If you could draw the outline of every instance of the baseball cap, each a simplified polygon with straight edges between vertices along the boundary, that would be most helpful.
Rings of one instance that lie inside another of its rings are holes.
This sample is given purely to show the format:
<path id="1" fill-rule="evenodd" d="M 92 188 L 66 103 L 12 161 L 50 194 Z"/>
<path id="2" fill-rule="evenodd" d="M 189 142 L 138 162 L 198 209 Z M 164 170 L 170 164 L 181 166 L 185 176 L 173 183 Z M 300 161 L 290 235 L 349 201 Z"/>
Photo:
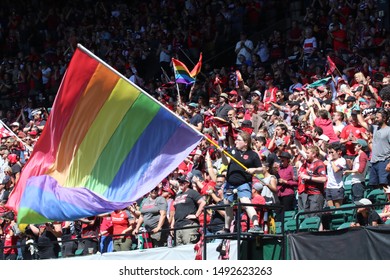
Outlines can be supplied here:
<path id="1" fill-rule="evenodd" d="M 291 154 L 287 152 L 283 151 L 279 156 L 279 158 L 284 158 L 291 159 Z"/>
<path id="2" fill-rule="evenodd" d="M 357 140 L 352 142 L 352 143 L 357 144 L 363 147 L 367 147 L 368 145 L 366 141 L 367 140 L 361 139 L 357 139 Z"/>
<path id="3" fill-rule="evenodd" d="M 38 114 L 39 114 L 43 113 L 39 110 L 37 108 L 35 111 L 34 109 L 31 113 L 32 116 L 34 116 Z"/>
<path id="4" fill-rule="evenodd" d="M 228 94 L 226 93 L 222 93 L 221 92 L 220 97 L 224 97 L 222 98 L 228 99 Z"/>
<path id="5" fill-rule="evenodd" d="M 252 128 L 252 121 L 248 120 L 244 120 L 243 122 L 242 120 L 241 126 L 244 127 L 248 127 Z"/>
<path id="6" fill-rule="evenodd" d="M 176 179 L 180 182 L 186 182 L 190 183 L 190 181 L 189 177 L 188 177 L 184 175 L 181 176 Z"/>
<path id="7" fill-rule="evenodd" d="M 264 187 L 262 183 L 258 182 L 257 182 L 253 184 L 253 188 L 257 191 L 261 191 L 263 188 Z"/>
<path id="8" fill-rule="evenodd" d="M 19 127 L 20 126 L 19 122 L 14 122 L 10 124 L 11 128 L 13 126 L 15 126 Z"/>
<path id="9" fill-rule="evenodd" d="M 173 196 L 177 195 L 176 194 L 169 186 L 164 186 L 162 189 L 163 192 L 167 192 L 171 194 Z"/>
<path id="10" fill-rule="evenodd" d="M 252 93 L 257 95 L 260 96 L 261 96 L 261 92 L 258 90 L 253 91 Z"/>
<path id="11" fill-rule="evenodd" d="M 369 199 L 365 198 L 363 198 L 358 201 L 353 202 L 357 205 L 362 206 L 372 205 L 372 203 Z"/>
<path id="12" fill-rule="evenodd" d="M 199 178 L 202 182 L 204 180 L 202 172 L 196 169 L 193 169 L 188 175 L 189 178 L 191 178 L 191 182 L 195 176 Z"/>

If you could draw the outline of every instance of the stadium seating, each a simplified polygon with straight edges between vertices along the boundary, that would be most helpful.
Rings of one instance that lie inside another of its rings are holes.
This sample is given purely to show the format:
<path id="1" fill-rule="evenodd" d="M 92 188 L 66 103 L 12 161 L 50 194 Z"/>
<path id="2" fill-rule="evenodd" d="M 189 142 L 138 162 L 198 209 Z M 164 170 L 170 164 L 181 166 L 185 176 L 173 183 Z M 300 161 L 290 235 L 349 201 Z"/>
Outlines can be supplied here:
<path id="1" fill-rule="evenodd" d="M 347 228 L 350 228 L 351 227 L 351 223 L 350 222 L 346 222 L 342 224 L 337 228 L 339 230 Z"/>
<path id="2" fill-rule="evenodd" d="M 321 223 L 321 218 L 317 216 L 313 216 L 315 217 L 309 217 L 305 218 L 299 226 L 299 230 L 300 232 L 313 231 L 318 231 L 319 228 Z"/>
<path id="3" fill-rule="evenodd" d="M 367 196 L 367 197 L 373 204 L 377 204 L 386 203 L 387 201 L 387 197 L 383 190 L 384 189 L 373 189 Z M 384 207 L 382 206 L 376 206 L 375 209 L 381 209 Z"/>

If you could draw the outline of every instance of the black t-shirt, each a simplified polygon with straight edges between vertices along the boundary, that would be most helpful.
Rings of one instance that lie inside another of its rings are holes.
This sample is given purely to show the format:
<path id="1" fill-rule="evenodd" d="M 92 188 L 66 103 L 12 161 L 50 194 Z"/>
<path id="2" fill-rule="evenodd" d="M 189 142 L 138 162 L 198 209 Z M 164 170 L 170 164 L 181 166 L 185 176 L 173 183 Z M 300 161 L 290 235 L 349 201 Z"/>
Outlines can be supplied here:
<path id="1" fill-rule="evenodd" d="M 208 229 L 210 232 L 215 233 L 224 228 L 224 216 L 223 216 L 217 211 L 220 210 L 224 210 L 222 209 L 213 209 Z M 222 199 L 221 201 L 216 204 L 217 205 L 223 205 L 224 203 Z"/>
<path id="2" fill-rule="evenodd" d="M 252 182 L 252 175 L 248 173 L 239 165 L 233 160 L 231 160 L 227 172 L 227 181 L 230 185 L 234 186 L 238 186 L 243 184 Z M 237 150 L 238 149 L 233 149 L 230 154 L 247 168 L 256 168 L 261 167 L 261 162 L 259 157 L 257 153 L 252 150 L 248 150 L 244 152 Z"/>
<path id="3" fill-rule="evenodd" d="M 377 222 L 379 224 L 383 224 L 383 222 L 378 213 L 374 210 L 370 209 L 367 217 L 362 217 L 364 216 L 360 213 L 357 213 L 356 222 L 360 224 L 360 226 L 363 226 L 372 225 L 373 222 Z"/>
<path id="4" fill-rule="evenodd" d="M 197 220 L 189 220 L 185 217 L 191 214 L 196 214 L 196 212 L 198 208 L 198 203 L 197 203 L 199 199 L 202 199 L 202 196 L 196 191 L 192 189 L 188 189 L 187 191 L 176 196 L 174 203 L 175 213 L 174 217 L 175 221 L 175 226 L 176 228 L 185 226 L 193 222 L 197 222 Z"/>
<path id="5" fill-rule="evenodd" d="M 38 250 L 39 258 L 41 259 L 45 259 L 58 258 L 58 255 L 60 251 L 60 247 L 58 243 L 57 244 L 57 239 L 55 235 L 49 231 L 45 230 L 38 238 Z"/>

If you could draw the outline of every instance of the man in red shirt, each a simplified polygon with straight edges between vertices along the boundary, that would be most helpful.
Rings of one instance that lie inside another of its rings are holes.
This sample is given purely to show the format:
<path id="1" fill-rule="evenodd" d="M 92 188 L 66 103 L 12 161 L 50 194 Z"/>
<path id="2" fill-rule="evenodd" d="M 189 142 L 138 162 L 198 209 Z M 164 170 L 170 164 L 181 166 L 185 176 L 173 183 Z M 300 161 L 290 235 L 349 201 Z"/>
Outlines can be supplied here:
<path id="1" fill-rule="evenodd" d="M 338 54 L 343 50 L 347 50 L 348 48 L 347 35 L 346 31 L 340 28 L 340 25 L 337 21 L 336 23 L 332 25 L 331 29 L 328 31 L 328 35 L 332 41 L 334 51 Z"/>
<path id="2" fill-rule="evenodd" d="M 265 80 L 266 82 L 266 87 L 267 89 L 265 90 L 263 100 L 265 111 L 269 111 L 272 105 L 271 102 L 275 102 L 277 101 L 276 94 L 277 90 L 278 92 L 278 88 L 273 85 L 273 77 L 269 76 L 266 76 Z"/>
<path id="3" fill-rule="evenodd" d="M 359 124 L 358 118 L 356 112 L 352 112 L 351 116 L 349 120 L 349 124 L 344 127 L 340 134 L 340 142 L 341 144 L 345 144 L 346 149 L 346 153 L 345 157 L 347 160 L 348 165 L 351 166 L 352 161 L 353 161 L 357 154 L 357 152 L 355 149 L 355 145 L 356 144 L 352 143 L 358 139 L 368 139 L 367 130 Z"/>
<path id="4" fill-rule="evenodd" d="M 319 149 L 315 146 L 310 146 L 307 151 L 306 166 L 306 170 L 299 173 L 299 175 L 303 181 L 305 189 L 304 192 L 308 195 L 304 207 L 304 211 L 314 211 L 323 209 L 324 201 L 324 195 L 325 184 L 327 180 L 326 173 L 326 167 L 324 163 L 319 158 Z M 306 216 L 315 216 L 315 214 L 309 214 Z"/>

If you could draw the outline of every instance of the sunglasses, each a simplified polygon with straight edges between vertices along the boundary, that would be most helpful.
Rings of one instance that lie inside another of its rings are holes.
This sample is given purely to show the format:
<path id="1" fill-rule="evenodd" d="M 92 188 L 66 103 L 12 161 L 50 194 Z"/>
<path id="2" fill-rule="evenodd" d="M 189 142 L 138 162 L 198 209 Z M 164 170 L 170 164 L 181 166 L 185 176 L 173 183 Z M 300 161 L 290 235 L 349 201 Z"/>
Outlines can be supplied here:
<path id="1" fill-rule="evenodd" d="M 383 105 L 385 106 L 383 107 L 390 107 L 390 104 L 388 103 Z"/>

